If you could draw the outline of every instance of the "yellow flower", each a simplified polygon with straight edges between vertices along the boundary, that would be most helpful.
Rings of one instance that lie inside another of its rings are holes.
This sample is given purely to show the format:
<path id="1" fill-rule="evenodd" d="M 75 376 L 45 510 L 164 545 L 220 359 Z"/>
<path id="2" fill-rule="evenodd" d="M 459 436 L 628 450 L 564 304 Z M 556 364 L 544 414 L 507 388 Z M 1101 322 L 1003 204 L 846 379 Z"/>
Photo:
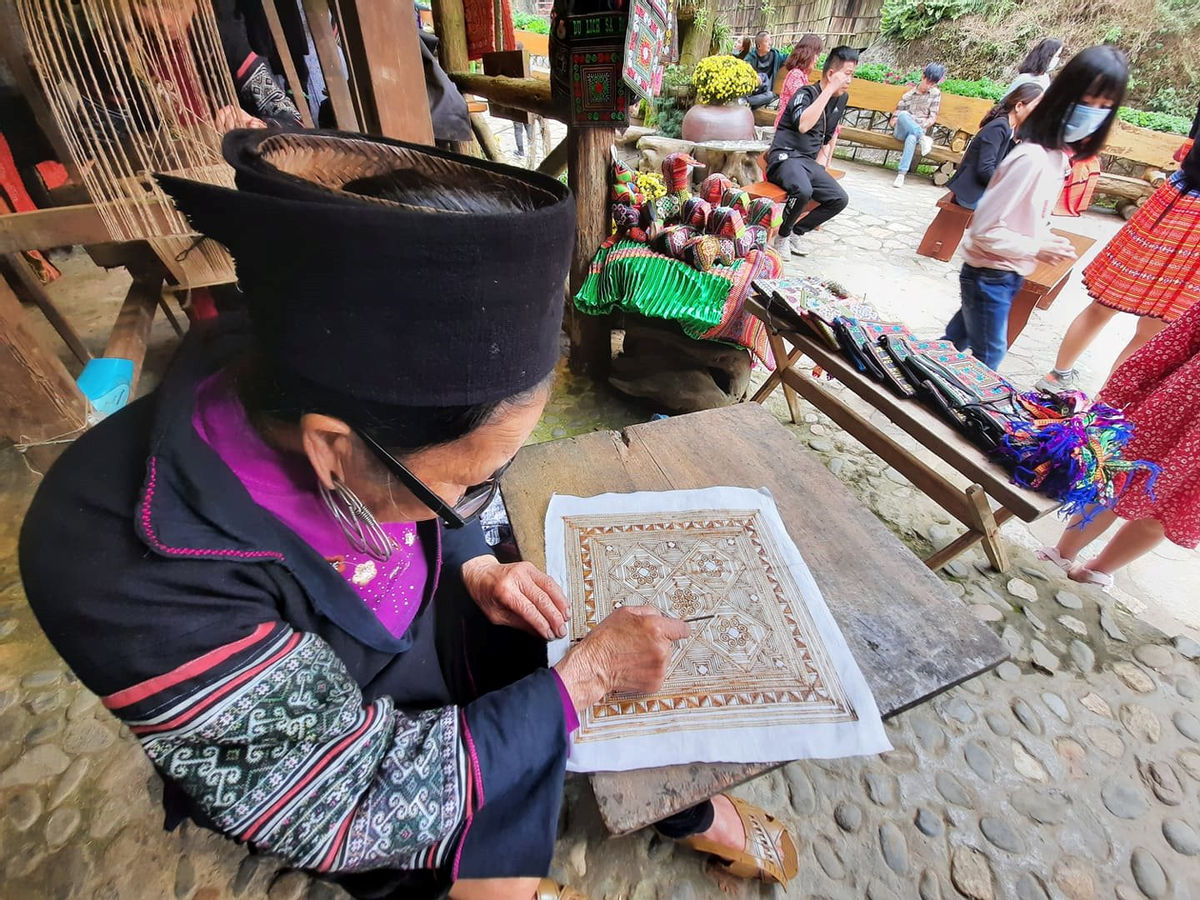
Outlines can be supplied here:
<path id="1" fill-rule="evenodd" d="M 692 79 L 699 102 L 703 104 L 718 104 L 727 103 L 753 93 L 759 86 L 758 76 L 749 64 L 732 56 L 724 55 L 707 57 L 697 64 Z"/>
<path id="2" fill-rule="evenodd" d="M 666 192 L 665 183 L 661 175 L 654 173 L 639 173 L 636 177 L 637 188 L 643 194 L 647 201 L 652 203 L 664 196 Z"/>

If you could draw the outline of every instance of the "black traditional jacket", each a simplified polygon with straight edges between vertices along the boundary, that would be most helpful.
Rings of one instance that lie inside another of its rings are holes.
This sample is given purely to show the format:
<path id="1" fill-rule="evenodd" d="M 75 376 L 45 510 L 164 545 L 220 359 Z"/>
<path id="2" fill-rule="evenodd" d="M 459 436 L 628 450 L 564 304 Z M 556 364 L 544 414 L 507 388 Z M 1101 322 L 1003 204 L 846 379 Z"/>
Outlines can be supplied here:
<path id="1" fill-rule="evenodd" d="M 225 834 L 300 867 L 360 885 L 546 874 L 552 856 L 567 748 L 561 699 L 553 674 L 543 667 L 481 696 L 454 688 L 487 668 L 488 659 L 450 660 L 468 632 L 490 627 L 471 603 L 474 618 L 454 606 L 465 595 L 459 575 L 462 562 L 489 551 L 477 523 L 455 532 L 428 521 L 420 526 L 432 576 L 420 611 L 406 635 L 395 639 L 324 559 L 248 495 L 244 486 L 192 427 L 195 385 L 239 352 L 243 338 L 228 333 L 190 340 L 161 388 L 95 427 L 75 443 L 44 478 L 20 534 L 20 565 L 29 602 L 46 634 L 83 683 L 138 737 L 183 812 Z M 460 680 L 452 669 L 461 662 L 469 678 Z"/>

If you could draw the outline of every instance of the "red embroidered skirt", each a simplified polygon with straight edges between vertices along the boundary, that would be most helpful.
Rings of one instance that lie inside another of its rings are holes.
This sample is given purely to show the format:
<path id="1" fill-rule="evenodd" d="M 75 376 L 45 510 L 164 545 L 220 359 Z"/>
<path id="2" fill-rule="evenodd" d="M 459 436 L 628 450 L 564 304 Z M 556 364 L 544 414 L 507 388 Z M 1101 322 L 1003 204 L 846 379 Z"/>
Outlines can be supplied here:
<path id="1" fill-rule="evenodd" d="M 1141 316 L 1152 316 L 1172 323 L 1200 299 L 1200 189 L 1182 192 L 1183 178 L 1176 173 L 1161 186 L 1083 272 L 1084 282 L 1092 298 L 1107 307 Z"/>
<path id="2" fill-rule="evenodd" d="M 1154 518 L 1163 523 L 1166 538 L 1182 547 L 1195 548 L 1200 541 L 1200 304 L 1178 321 L 1168 327 L 1130 357 L 1113 374 L 1101 393 L 1100 400 L 1123 409 L 1135 428 L 1134 437 L 1123 451 L 1126 458 L 1147 460 L 1158 464 L 1162 469 L 1153 486 L 1153 498 L 1146 489 L 1146 474 L 1137 473 L 1114 509 L 1120 517 L 1131 520 Z"/>

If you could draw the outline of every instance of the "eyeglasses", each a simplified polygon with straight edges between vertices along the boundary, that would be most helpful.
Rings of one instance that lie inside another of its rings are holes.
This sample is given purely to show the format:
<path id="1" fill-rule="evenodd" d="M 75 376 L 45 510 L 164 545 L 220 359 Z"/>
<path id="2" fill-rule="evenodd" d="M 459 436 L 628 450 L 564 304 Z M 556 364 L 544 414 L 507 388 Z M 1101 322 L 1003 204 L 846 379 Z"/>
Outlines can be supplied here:
<path id="1" fill-rule="evenodd" d="M 450 528 L 460 528 L 480 513 L 491 503 L 497 492 L 499 480 L 510 464 L 511 460 L 505 463 L 483 482 L 468 488 L 460 500 L 452 506 L 448 504 L 414 475 L 396 458 L 364 430 L 355 428 L 355 432 L 366 445 L 418 500 L 431 510 Z"/>

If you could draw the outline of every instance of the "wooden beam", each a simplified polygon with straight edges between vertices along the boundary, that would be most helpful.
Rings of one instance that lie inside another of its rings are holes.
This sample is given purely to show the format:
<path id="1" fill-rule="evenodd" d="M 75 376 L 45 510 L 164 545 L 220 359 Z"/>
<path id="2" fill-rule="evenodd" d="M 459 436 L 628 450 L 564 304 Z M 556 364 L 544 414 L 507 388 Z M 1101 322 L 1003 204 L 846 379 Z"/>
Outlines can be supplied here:
<path id="1" fill-rule="evenodd" d="M 568 169 L 568 140 L 564 138 L 548 152 L 537 168 L 538 172 L 558 178 Z"/>
<path id="2" fill-rule="evenodd" d="M 608 174 L 611 158 L 611 148 L 616 132 L 614 128 L 598 127 L 594 128 L 568 128 L 568 173 L 569 185 L 576 198 L 577 218 L 576 242 L 570 274 L 569 294 L 572 299 L 586 278 L 593 255 L 609 233 Z M 603 379 L 607 374 L 611 363 L 611 319 L 607 316 L 592 316 L 579 311 L 568 298 L 566 321 L 571 345 L 569 363 L 573 371 Z"/>
<path id="3" fill-rule="evenodd" d="M 303 124 L 307 129 L 315 127 L 306 97 L 304 84 L 300 81 L 281 22 L 276 4 L 278 0 L 263 0 L 262 6 L 276 51 L 280 58 L 286 79 L 292 91 L 294 101 L 298 109 Z M 289 1 L 294 4 L 294 0 Z"/>
<path id="4" fill-rule="evenodd" d="M 130 391 L 130 400 L 134 396 L 140 375 L 155 315 L 161 299 L 162 285 L 162 276 L 143 275 L 135 278 L 119 311 L 103 354 L 105 358 L 130 359 L 134 365 L 133 379 Z"/>
<path id="5" fill-rule="evenodd" d="M 8 282 L 12 290 L 22 302 L 31 303 L 37 306 L 80 363 L 85 365 L 92 357 L 76 332 L 55 304 L 39 280 L 30 269 L 24 258 L 18 253 L 0 254 L 0 272 Z"/>
<path id="6" fill-rule="evenodd" d="M 495 162 L 507 162 L 507 157 L 491 129 L 486 116 L 476 113 L 471 113 L 470 120 L 473 131 L 481 147 L 486 158 Z"/>
<path id="7" fill-rule="evenodd" d="M 20 444 L 38 444 L 72 438 L 86 427 L 88 403 L 65 367 L 55 354 L 46 350 L 29 327 L 19 301 L 6 282 L 0 279 L 0 437 Z M 65 447 L 65 443 L 31 448 L 28 452 L 31 462 L 40 467 L 48 463 Z"/>
<path id="8" fill-rule="evenodd" d="M 394 139 L 429 145 L 434 143 L 433 129 L 427 94 L 424 88 L 424 68 L 412 5 L 401 0 L 340 0 L 341 21 L 344 27 L 343 39 L 355 81 L 355 87 L 363 109 L 362 124 L 364 130 Z"/>
<path id="9" fill-rule="evenodd" d="M 361 131 L 346 75 L 343 68 L 330 18 L 331 9 L 327 0 L 302 0 L 305 17 L 318 57 L 338 128 L 347 131 Z"/>
<path id="10" fill-rule="evenodd" d="M 503 105 L 521 109 L 560 121 L 564 121 L 564 113 L 552 99 L 549 82 L 534 78 L 513 78 L 463 73 L 459 72 L 448 75 L 464 94 L 471 93 Z"/>
<path id="11" fill-rule="evenodd" d="M 99 244 L 113 242 L 113 237 L 105 225 L 96 206 L 91 203 L 0 216 L 0 254 L 62 246 Z M 164 232 L 174 227 L 163 218 L 159 223 Z M 151 203 L 146 211 L 155 216 L 159 206 Z"/>

